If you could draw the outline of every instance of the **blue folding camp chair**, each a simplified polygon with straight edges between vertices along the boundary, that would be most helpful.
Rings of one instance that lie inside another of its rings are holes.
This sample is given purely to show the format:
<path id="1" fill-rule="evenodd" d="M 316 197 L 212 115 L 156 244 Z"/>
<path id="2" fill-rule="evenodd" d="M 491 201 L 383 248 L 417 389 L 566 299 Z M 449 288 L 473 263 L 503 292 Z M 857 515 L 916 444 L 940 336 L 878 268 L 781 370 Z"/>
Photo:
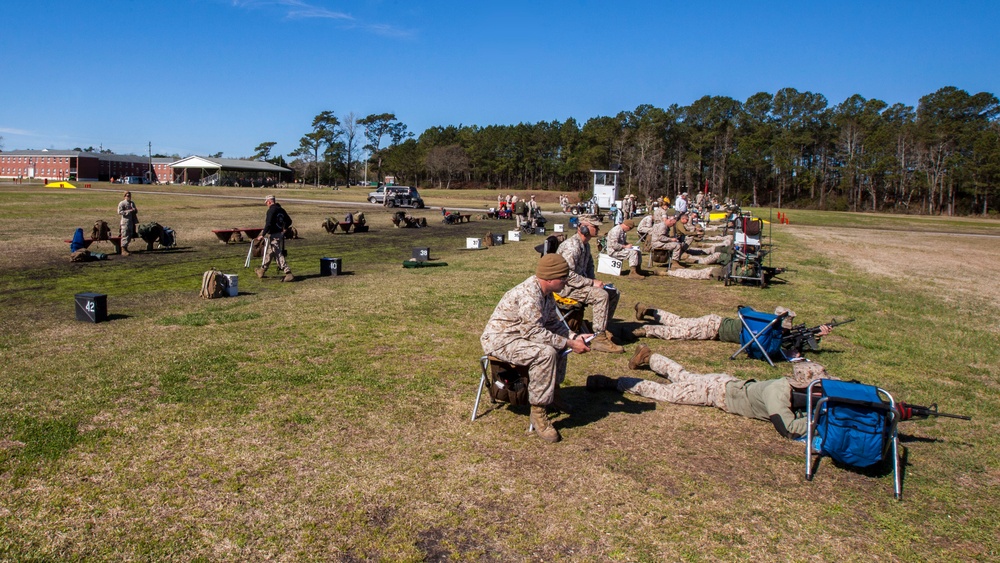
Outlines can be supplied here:
<path id="1" fill-rule="evenodd" d="M 851 467 L 866 468 L 874 466 L 885 461 L 891 446 L 894 483 L 894 496 L 898 501 L 901 497 L 901 477 L 899 467 L 899 451 L 895 402 L 890 394 L 881 388 L 860 383 L 826 379 L 821 379 L 810 382 L 807 396 L 806 479 L 811 481 L 814 474 L 812 455 L 826 455 L 838 462 Z M 813 401 L 813 389 L 818 385 L 822 388 L 817 400 Z"/>
<path id="2" fill-rule="evenodd" d="M 741 347 L 729 358 L 734 359 L 745 350 L 751 358 L 766 360 L 773 368 L 774 364 L 773 359 L 784 360 L 781 349 L 783 334 L 781 323 L 788 313 L 778 315 L 760 312 L 748 307 L 740 306 L 737 313 L 742 325 L 740 336 Z"/>

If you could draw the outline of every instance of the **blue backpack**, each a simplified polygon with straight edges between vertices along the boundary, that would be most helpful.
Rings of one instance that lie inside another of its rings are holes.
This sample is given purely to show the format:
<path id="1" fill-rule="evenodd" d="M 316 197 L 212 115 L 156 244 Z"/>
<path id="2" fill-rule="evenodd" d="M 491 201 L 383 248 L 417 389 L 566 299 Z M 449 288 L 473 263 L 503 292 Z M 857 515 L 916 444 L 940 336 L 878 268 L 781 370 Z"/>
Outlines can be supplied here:
<path id="1" fill-rule="evenodd" d="M 833 380 L 823 380 L 822 385 L 823 396 L 828 398 L 827 402 L 819 416 L 816 431 L 822 453 L 843 464 L 860 468 L 870 467 L 883 461 L 892 439 L 892 429 L 891 408 L 880 397 L 876 387 L 858 383 Z"/>

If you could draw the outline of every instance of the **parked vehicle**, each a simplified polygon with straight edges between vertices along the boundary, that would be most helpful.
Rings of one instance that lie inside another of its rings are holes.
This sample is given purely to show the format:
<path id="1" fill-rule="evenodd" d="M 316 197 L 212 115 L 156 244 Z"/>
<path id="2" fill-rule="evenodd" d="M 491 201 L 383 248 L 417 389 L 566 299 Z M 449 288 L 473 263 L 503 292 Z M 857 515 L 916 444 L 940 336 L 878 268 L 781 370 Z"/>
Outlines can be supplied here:
<path id="1" fill-rule="evenodd" d="M 419 209 L 425 208 L 424 202 L 415 188 L 407 186 L 381 186 L 377 190 L 373 191 L 368 194 L 368 201 L 373 204 L 384 203 L 387 191 L 389 199 L 388 207 L 411 207 Z"/>

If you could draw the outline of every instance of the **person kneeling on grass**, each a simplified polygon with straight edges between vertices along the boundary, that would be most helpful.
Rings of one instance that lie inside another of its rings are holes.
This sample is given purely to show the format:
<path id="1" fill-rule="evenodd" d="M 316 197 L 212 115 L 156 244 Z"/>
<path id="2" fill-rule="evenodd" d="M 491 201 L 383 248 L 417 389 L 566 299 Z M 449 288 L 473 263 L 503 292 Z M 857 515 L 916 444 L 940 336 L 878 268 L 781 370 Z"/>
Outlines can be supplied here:
<path id="1" fill-rule="evenodd" d="M 691 373 L 675 361 L 660 354 L 652 354 L 648 346 L 641 345 L 629 363 L 630 370 L 647 367 L 671 382 L 665 384 L 633 377 L 610 378 L 599 374 L 587 377 L 588 391 L 615 390 L 673 404 L 716 407 L 729 413 L 771 422 L 777 432 L 785 438 L 798 439 L 806 433 L 808 423 L 804 412 L 795 409 L 793 402 L 793 389 L 803 393 L 813 379 L 833 379 L 819 363 L 800 361 L 793 364 L 793 372 L 790 376 L 766 381 L 742 380 L 725 373 L 707 374 Z"/>

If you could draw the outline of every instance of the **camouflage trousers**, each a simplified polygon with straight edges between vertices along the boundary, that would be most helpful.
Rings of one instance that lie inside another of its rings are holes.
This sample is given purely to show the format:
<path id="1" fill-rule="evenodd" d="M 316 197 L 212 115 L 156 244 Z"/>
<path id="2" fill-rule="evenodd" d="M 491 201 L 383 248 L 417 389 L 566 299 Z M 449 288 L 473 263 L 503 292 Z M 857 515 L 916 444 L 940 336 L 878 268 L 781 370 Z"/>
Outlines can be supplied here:
<path id="1" fill-rule="evenodd" d="M 670 252 L 670 260 L 679 261 L 683 252 L 687 249 L 687 245 L 676 241 L 672 242 L 663 243 L 659 242 L 654 242 L 651 247 L 655 250 L 665 250 Z"/>
<path id="2" fill-rule="evenodd" d="M 528 387 L 530 405 L 546 406 L 552 403 L 556 387 L 564 380 L 566 369 L 566 355 L 551 346 L 520 339 L 509 342 L 498 349 L 486 353 L 514 365 L 529 366 L 529 382 Z"/>
<path id="3" fill-rule="evenodd" d="M 637 248 L 633 247 L 631 248 L 627 248 L 616 251 L 612 251 L 608 252 L 609 256 L 616 258 L 628 263 L 631 269 L 637 268 L 641 262 L 641 251 Z"/>
<path id="4" fill-rule="evenodd" d="M 658 401 L 684 405 L 701 406 L 712 406 L 726 411 L 725 397 L 727 384 L 740 379 L 724 373 L 712 374 L 698 374 L 689 372 L 676 362 L 659 354 L 653 354 L 650 359 L 650 367 L 657 374 L 670 379 L 669 385 L 639 378 L 623 377 L 618 379 L 617 387 L 619 391 L 646 397 Z"/>
<path id="5" fill-rule="evenodd" d="M 563 296 L 591 306 L 593 318 L 593 333 L 598 334 L 606 330 L 609 319 L 613 318 L 620 298 L 620 292 L 616 291 L 610 292 L 602 288 L 590 286 L 572 290 Z"/>
<path id="6" fill-rule="evenodd" d="M 664 310 L 652 309 L 647 313 L 652 315 L 657 324 L 646 325 L 645 330 L 647 337 L 651 337 L 668 340 L 712 340 L 718 338 L 719 328 L 722 322 L 722 317 L 712 314 L 696 318 L 683 318 Z"/>
<path id="7" fill-rule="evenodd" d="M 291 273 L 291 270 L 287 263 L 284 253 L 284 237 L 282 233 L 271 234 L 268 240 L 268 245 L 265 251 L 267 252 L 266 260 L 262 263 L 262 269 L 266 272 L 273 261 L 277 261 L 278 268 L 287 274 Z"/>
<path id="8" fill-rule="evenodd" d="M 713 253 L 701 256 L 689 255 L 689 258 L 685 261 L 705 265 L 709 265 L 718 263 L 722 255 L 720 252 L 711 252 Z"/>
<path id="9" fill-rule="evenodd" d="M 696 269 L 692 268 L 687 269 L 679 268 L 672 268 L 665 274 L 669 276 L 693 280 L 710 280 L 714 279 L 720 275 L 721 267 L 716 266 L 711 268 Z"/>
<path id="10" fill-rule="evenodd" d="M 120 226 L 121 248 L 127 251 L 129 245 L 135 237 L 136 227 L 136 221 L 123 219 L 120 222 Z"/>

